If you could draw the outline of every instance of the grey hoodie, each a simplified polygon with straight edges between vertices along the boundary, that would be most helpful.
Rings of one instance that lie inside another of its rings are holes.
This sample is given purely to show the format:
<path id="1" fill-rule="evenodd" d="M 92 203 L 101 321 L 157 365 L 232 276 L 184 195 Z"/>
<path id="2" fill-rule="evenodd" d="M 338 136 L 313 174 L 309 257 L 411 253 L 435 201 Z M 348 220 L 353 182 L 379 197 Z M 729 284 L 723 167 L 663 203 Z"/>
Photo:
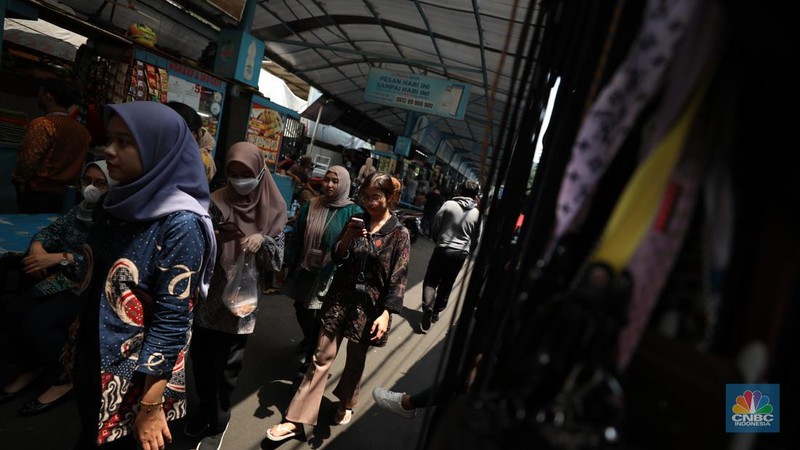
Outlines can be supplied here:
<path id="1" fill-rule="evenodd" d="M 434 218 L 430 234 L 436 243 L 436 247 L 443 247 L 453 254 L 467 254 L 474 249 L 477 244 L 479 232 L 480 214 L 474 199 L 466 197 L 454 197 L 443 204 Z"/>

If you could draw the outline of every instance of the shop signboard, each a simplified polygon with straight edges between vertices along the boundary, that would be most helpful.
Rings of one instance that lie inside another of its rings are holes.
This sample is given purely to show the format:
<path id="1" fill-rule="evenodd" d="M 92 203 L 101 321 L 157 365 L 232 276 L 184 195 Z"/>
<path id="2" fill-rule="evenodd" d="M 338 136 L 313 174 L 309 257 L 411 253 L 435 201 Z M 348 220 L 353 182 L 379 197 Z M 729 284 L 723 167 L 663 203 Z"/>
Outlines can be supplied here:
<path id="1" fill-rule="evenodd" d="M 437 152 L 439 158 L 446 162 L 451 162 L 453 156 L 454 150 L 452 145 L 448 142 L 444 140 L 441 140 Z"/>
<path id="2" fill-rule="evenodd" d="M 139 85 L 138 68 L 144 66 L 145 84 L 148 88 L 143 99 L 157 100 L 162 102 L 175 101 L 187 104 L 196 110 L 201 117 L 205 129 L 218 141 L 218 131 L 226 87 L 226 82 L 203 72 L 182 64 L 172 61 L 137 47 L 135 54 L 135 68 L 131 75 L 131 85 Z M 155 97 L 155 92 L 150 88 L 151 82 L 157 78 L 162 91 Z M 128 100 L 140 100 L 141 93 L 137 90 L 133 99 Z M 152 77 L 153 72 L 158 76 Z"/>
<path id="3" fill-rule="evenodd" d="M 411 147 L 411 138 L 404 136 L 397 136 L 394 150 L 396 154 L 407 157 L 409 156 Z"/>
<path id="4" fill-rule="evenodd" d="M 364 94 L 365 101 L 451 118 L 463 120 L 469 96 L 470 84 L 444 79 L 434 78 L 416 74 L 375 68 L 371 68 Z"/>
<path id="5" fill-rule="evenodd" d="M 250 34 L 239 30 L 221 30 L 219 34 L 219 40 L 214 67 L 215 73 L 231 78 L 253 87 L 257 88 L 265 47 L 264 42 Z"/>

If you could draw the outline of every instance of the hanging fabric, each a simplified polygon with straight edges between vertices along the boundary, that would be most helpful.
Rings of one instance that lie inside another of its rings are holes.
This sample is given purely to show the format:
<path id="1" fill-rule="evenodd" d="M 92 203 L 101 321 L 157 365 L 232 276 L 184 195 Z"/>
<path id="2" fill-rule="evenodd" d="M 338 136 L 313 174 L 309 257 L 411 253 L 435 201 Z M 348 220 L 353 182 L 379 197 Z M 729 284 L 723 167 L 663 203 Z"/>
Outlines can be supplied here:
<path id="1" fill-rule="evenodd" d="M 646 8 L 642 27 L 627 56 L 587 113 L 573 145 L 572 156 L 564 175 L 556 206 L 556 223 L 550 251 L 563 235 L 574 228 L 588 201 L 592 197 L 599 181 L 621 145 L 625 140 L 644 107 L 651 101 L 661 86 L 662 80 L 669 67 L 676 47 L 683 35 L 696 3 L 688 0 L 650 1 Z"/>

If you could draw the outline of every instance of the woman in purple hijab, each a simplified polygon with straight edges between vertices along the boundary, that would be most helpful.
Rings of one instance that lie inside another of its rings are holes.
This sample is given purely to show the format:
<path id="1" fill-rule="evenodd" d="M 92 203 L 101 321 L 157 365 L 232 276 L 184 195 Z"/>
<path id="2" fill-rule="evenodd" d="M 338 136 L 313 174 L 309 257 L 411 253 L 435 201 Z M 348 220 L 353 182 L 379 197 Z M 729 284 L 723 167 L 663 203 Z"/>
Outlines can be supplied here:
<path id="1" fill-rule="evenodd" d="M 78 448 L 96 448 L 112 442 L 114 448 L 136 448 L 138 443 L 145 450 L 161 449 L 172 440 L 168 422 L 185 415 L 185 359 L 190 340 L 194 303 L 206 295 L 216 251 L 216 243 L 208 212 L 210 196 L 197 144 L 183 119 L 169 107 L 155 102 L 133 102 L 107 106 L 105 119 L 109 140 L 105 153 L 109 174 L 120 183 L 103 198 L 94 212 L 93 225 L 86 249 L 89 266 L 84 288 L 86 296 L 80 318 L 79 346 L 75 368 L 79 410 L 83 428 Z"/>

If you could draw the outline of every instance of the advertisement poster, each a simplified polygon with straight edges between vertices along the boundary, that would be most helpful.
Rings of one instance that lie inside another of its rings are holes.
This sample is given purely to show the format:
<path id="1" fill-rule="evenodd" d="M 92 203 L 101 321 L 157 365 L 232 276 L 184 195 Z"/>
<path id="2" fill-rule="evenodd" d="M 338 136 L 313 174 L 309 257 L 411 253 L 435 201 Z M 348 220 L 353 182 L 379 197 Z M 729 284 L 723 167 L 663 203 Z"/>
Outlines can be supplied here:
<path id="1" fill-rule="evenodd" d="M 367 85 L 364 92 L 364 101 L 376 103 L 444 117 L 463 120 L 469 97 L 469 85 L 465 83 L 447 79 L 434 78 L 412 73 L 393 71 L 372 67 L 369 73 Z"/>
<path id="2" fill-rule="evenodd" d="M 252 105 L 247 133 L 247 142 L 252 143 L 261 149 L 265 154 L 265 158 L 268 165 L 273 166 L 276 164 L 281 142 L 284 122 L 284 118 L 281 114 L 274 110 L 253 101 Z"/>

